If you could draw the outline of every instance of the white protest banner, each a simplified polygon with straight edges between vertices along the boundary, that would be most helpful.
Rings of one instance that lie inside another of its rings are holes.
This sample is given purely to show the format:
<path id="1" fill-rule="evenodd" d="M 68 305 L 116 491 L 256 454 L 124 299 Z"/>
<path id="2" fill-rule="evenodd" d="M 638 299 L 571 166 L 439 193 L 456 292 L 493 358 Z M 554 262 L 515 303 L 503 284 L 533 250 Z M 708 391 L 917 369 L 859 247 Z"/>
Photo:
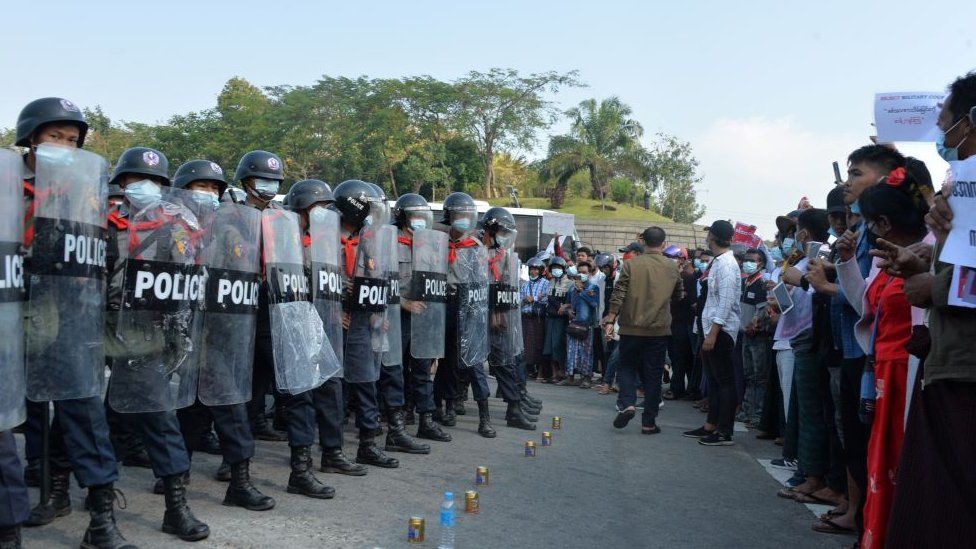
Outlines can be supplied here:
<path id="1" fill-rule="evenodd" d="M 972 157 L 964 161 L 950 162 L 950 171 L 948 184 L 950 189 L 948 203 L 953 212 L 952 227 L 948 235 L 944 246 L 939 258 L 942 262 L 971 267 L 976 267 L 976 157 Z"/>
<path id="2" fill-rule="evenodd" d="M 575 233 L 575 215 L 549 211 L 543 211 L 543 215 L 541 231 L 544 234 L 549 234 L 572 235 Z"/>
<path id="3" fill-rule="evenodd" d="M 944 100 L 946 95 L 944 92 L 893 92 L 875 94 L 874 109 L 878 141 L 883 143 L 902 142 L 934 142 L 938 136 L 939 130 L 936 124 L 939 112 L 938 104 Z"/>

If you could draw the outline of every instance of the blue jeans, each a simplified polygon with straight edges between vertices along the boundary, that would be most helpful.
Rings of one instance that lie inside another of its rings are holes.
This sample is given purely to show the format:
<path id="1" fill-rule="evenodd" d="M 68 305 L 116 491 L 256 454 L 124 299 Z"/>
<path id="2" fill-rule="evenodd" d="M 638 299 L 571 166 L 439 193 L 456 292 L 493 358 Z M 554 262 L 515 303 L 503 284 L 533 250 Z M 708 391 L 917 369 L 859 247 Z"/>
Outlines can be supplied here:
<path id="1" fill-rule="evenodd" d="M 619 363 L 619 342 L 612 340 L 607 343 L 608 355 L 609 356 L 603 377 L 603 381 L 608 387 L 612 387 L 616 377 L 616 373 Z"/>
<path id="2" fill-rule="evenodd" d="M 663 372 L 669 336 L 650 337 L 621 335 L 618 347 L 620 359 L 618 408 L 622 410 L 636 405 L 636 395 L 638 380 L 642 383 L 645 393 L 645 404 L 642 416 L 642 425 L 646 427 L 654 426 L 659 408 Z"/>
<path id="3" fill-rule="evenodd" d="M 743 343 L 743 362 L 746 386 L 744 398 L 742 404 L 742 410 L 747 419 L 755 424 L 759 424 L 763 411 L 763 405 L 767 388 L 770 356 L 772 345 L 771 338 L 765 335 L 752 337 L 745 335 Z"/>

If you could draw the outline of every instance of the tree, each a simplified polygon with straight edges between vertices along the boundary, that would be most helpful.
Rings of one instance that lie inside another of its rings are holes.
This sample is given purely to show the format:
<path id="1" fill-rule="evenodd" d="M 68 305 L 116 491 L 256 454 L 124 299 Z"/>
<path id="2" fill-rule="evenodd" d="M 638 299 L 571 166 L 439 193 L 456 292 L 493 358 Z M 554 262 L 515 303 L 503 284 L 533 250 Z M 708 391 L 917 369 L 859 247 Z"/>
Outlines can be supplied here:
<path id="1" fill-rule="evenodd" d="M 701 181 L 701 177 L 697 175 L 698 161 L 694 156 L 690 144 L 670 135 L 661 133 L 651 155 L 653 170 L 651 177 L 656 183 L 657 193 L 655 199 L 662 215 L 680 223 L 692 223 L 699 219 L 705 212 L 704 206 L 698 204 L 696 187 Z"/>
<path id="2" fill-rule="evenodd" d="M 493 198 L 499 195 L 494 182 L 494 156 L 499 148 L 518 149 L 528 149 L 535 143 L 537 131 L 548 127 L 554 122 L 557 113 L 554 103 L 544 98 L 544 93 L 554 93 L 564 86 L 581 86 L 577 70 L 562 74 L 552 71 L 523 76 L 513 69 L 494 68 L 486 73 L 473 71 L 456 83 L 459 99 L 458 123 L 478 144 L 485 175 L 485 198 Z"/>
<path id="3" fill-rule="evenodd" d="M 598 102 L 594 99 L 587 99 L 565 113 L 572 120 L 569 134 L 554 137 L 550 140 L 548 155 L 543 164 L 541 175 L 545 178 L 556 178 L 557 188 L 564 188 L 570 177 L 581 170 L 589 173 L 592 197 L 604 201 L 609 181 L 615 177 L 621 176 L 646 182 L 651 171 L 651 155 L 640 142 L 643 132 L 642 126 L 630 117 L 632 110 L 617 97 L 611 97 Z"/>

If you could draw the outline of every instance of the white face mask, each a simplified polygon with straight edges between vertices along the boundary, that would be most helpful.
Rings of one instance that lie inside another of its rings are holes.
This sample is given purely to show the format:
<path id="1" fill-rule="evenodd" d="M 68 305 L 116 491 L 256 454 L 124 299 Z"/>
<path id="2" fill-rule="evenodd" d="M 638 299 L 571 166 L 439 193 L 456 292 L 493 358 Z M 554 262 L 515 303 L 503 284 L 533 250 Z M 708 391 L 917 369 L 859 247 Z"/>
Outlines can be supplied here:
<path id="1" fill-rule="evenodd" d="M 162 193 L 160 186 L 147 178 L 136 182 L 130 183 L 125 186 L 124 193 L 127 200 L 134 210 L 139 211 L 157 202 L 161 199 Z"/>
<path id="2" fill-rule="evenodd" d="M 562 277 L 564 273 L 563 269 L 559 268 L 556 268 L 551 270 L 553 277 L 558 278 Z"/>
<path id="3" fill-rule="evenodd" d="M 589 275 L 587 274 L 580 274 L 579 276 L 579 280 L 584 283 L 586 283 L 589 279 Z"/>
<path id="4" fill-rule="evenodd" d="M 217 195 L 208 191 L 194 190 L 191 193 L 190 197 L 195 206 L 199 208 L 201 212 L 216 211 L 219 206 L 219 199 Z"/>
<path id="5" fill-rule="evenodd" d="M 253 184 L 254 190 L 258 197 L 264 200 L 269 201 L 276 196 L 280 187 L 280 182 L 275 180 L 261 179 L 255 179 Z"/>
<path id="6" fill-rule="evenodd" d="M 415 231 L 422 230 L 427 228 L 427 224 L 425 220 L 421 219 L 415 219 L 410 219 L 409 224 L 411 230 Z"/>

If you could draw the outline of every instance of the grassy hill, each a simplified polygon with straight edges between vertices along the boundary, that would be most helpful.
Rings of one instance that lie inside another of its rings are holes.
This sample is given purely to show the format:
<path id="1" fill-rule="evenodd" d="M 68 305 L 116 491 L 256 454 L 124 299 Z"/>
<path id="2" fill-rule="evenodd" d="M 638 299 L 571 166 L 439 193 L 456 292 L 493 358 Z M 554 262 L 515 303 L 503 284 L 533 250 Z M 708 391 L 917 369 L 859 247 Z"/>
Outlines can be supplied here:
<path id="1" fill-rule="evenodd" d="M 606 204 L 606 210 L 601 209 L 600 201 L 586 198 L 574 198 L 567 198 L 562 207 L 558 211 L 575 215 L 577 219 L 602 219 L 625 220 L 638 220 L 652 222 L 665 222 L 670 220 L 655 212 L 633 207 L 608 200 Z M 522 207 L 529 208 L 550 209 L 549 199 L 545 198 L 520 198 Z M 491 205 L 510 206 L 509 199 L 507 197 L 490 200 Z"/>

